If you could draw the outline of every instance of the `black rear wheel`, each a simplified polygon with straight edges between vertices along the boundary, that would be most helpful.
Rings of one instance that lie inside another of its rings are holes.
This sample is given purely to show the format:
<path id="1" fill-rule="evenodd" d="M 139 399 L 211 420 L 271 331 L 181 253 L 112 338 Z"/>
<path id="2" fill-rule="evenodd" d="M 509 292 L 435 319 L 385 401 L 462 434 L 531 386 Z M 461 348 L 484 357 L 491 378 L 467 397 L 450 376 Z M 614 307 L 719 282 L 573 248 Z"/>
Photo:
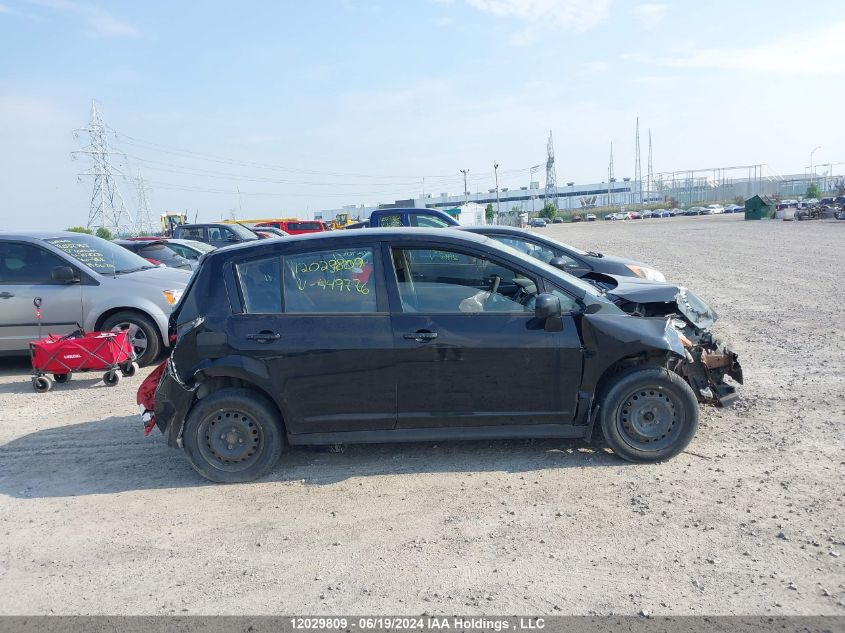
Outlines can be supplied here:
<path id="1" fill-rule="evenodd" d="M 284 438 L 278 413 L 274 405 L 263 395 L 251 390 L 230 388 L 217 391 L 196 403 L 188 416 L 183 437 L 186 455 L 196 471 L 209 480 L 222 483 L 234 483 L 252 481 L 269 473 L 275 466 L 284 447 Z"/>
<path id="2" fill-rule="evenodd" d="M 622 373 L 606 388 L 601 400 L 600 418 L 602 431 L 608 444 L 617 455 L 629 461 L 659 461 L 671 458 L 683 451 L 697 432 L 699 413 L 697 400 L 691 388 L 679 375 L 664 368 L 649 367 L 633 369 Z"/>

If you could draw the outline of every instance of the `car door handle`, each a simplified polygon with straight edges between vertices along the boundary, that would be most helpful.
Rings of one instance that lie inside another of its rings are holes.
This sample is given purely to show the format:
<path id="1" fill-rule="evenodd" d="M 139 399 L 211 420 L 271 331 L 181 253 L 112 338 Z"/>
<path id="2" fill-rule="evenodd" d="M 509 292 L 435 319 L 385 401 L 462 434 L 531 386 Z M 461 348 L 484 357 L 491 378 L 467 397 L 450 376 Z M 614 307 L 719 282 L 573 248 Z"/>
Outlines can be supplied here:
<path id="1" fill-rule="evenodd" d="M 11 298 L 15 296 L 13 295 L 15 294 L 7 292 L 3 291 L 5 292 L 0 293 L 0 298 L 5 299 Z"/>
<path id="2" fill-rule="evenodd" d="M 438 333 L 423 330 L 413 333 L 408 333 L 404 334 L 404 339 L 422 341 L 437 339 Z"/>
<path id="3" fill-rule="evenodd" d="M 263 331 L 261 332 L 247 335 L 246 339 L 261 342 L 268 343 L 281 338 L 281 336 L 279 333 L 268 331 Z"/>

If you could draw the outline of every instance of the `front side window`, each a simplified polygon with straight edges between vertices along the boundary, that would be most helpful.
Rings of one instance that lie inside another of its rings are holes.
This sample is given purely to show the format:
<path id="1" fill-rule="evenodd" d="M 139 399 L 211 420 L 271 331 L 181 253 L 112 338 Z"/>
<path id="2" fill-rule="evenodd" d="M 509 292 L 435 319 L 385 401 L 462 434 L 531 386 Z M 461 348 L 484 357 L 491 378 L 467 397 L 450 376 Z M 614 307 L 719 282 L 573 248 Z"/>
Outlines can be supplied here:
<path id="1" fill-rule="evenodd" d="M 284 292 L 286 313 L 372 313 L 377 311 L 373 249 L 368 247 L 333 251 L 318 251 L 288 256 L 284 260 Z"/>
<path id="2" fill-rule="evenodd" d="M 441 218 L 429 215 L 416 213 L 410 215 L 410 226 L 434 228 L 446 228 L 450 227 L 450 224 Z"/>
<path id="3" fill-rule="evenodd" d="M 393 253 L 393 261 L 403 312 L 452 313 L 514 313 L 533 312 L 538 288 L 535 280 L 515 270 L 502 266 L 491 260 L 445 249 L 395 249 Z"/>
<path id="4" fill-rule="evenodd" d="M 234 234 L 227 228 L 221 227 L 209 227 L 208 229 L 209 241 L 235 241 Z"/>
<path id="5" fill-rule="evenodd" d="M 239 263 L 236 268 L 244 300 L 244 312 L 255 314 L 276 314 L 282 312 L 281 286 L 280 282 L 281 274 L 281 265 L 279 256 Z"/>
<path id="6" fill-rule="evenodd" d="M 52 269 L 61 266 L 68 266 L 66 262 L 56 255 L 36 246 L 28 244 L 5 242 L 0 242 L 0 283 L 11 284 L 52 284 Z"/>

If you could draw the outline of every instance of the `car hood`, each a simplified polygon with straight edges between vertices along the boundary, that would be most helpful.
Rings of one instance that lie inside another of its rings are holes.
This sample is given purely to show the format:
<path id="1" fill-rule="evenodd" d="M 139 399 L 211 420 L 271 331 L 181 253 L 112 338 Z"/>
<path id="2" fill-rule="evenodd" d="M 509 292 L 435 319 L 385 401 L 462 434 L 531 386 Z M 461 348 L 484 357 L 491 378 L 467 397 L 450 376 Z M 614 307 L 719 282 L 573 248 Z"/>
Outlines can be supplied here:
<path id="1" fill-rule="evenodd" d="M 706 302 L 684 286 L 665 282 L 657 282 L 637 278 L 606 275 L 616 283 L 615 287 L 607 290 L 608 294 L 635 303 L 675 303 L 679 312 L 685 316 L 692 324 L 703 330 L 709 329 L 715 322 L 718 317 L 716 313 Z"/>
<path id="2" fill-rule="evenodd" d="M 188 270 L 173 268 L 152 268 L 116 276 L 121 279 L 150 286 L 161 289 L 182 289 L 187 286 L 193 272 Z"/>
<path id="3" fill-rule="evenodd" d="M 579 255 L 583 258 L 592 261 L 620 264 L 618 265 L 622 266 L 633 265 L 645 268 L 654 269 L 654 266 L 630 259 L 613 255 L 603 254 L 592 254 L 588 252 L 586 255 Z"/>

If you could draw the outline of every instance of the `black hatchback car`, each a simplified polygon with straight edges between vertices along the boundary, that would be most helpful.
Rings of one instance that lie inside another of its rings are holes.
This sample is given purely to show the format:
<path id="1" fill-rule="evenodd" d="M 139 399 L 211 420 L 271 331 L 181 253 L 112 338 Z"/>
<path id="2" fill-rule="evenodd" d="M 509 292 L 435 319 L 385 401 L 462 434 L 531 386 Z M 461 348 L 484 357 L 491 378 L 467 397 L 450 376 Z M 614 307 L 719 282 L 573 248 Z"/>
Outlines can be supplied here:
<path id="1" fill-rule="evenodd" d="M 664 460 L 681 452 L 691 440 L 698 426 L 698 392 L 723 379 L 724 372 L 689 354 L 678 324 L 670 317 L 643 317 L 625 313 L 594 286 L 485 237 L 451 229 L 381 229 L 314 234 L 287 240 L 266 240 L 215 251 L 205 257 L 170 319 L 171 358 L 143 383 L 137 395 L 150 430 L 156 424 L 171 446 L 182 448 L 196 471 L 218 483 L 249 481 L 270 472 L 287 445 L 514 438 L 591 438 L 598 423 L 608 444 L 620 457 L 633 461 Z"/>
<path id="2" fill-rule="evenodd" d="M 575 276 L 601 279 L 601 275 L 629 276 L 660 282 L 666 281 L 664 274 L 646 264 L 630 259 L 600 253 L 593 251 L 583 251 L 575 247 L 524 229 L 495 225 L 461 227 L 462 230 L 485 235 Z"/>

